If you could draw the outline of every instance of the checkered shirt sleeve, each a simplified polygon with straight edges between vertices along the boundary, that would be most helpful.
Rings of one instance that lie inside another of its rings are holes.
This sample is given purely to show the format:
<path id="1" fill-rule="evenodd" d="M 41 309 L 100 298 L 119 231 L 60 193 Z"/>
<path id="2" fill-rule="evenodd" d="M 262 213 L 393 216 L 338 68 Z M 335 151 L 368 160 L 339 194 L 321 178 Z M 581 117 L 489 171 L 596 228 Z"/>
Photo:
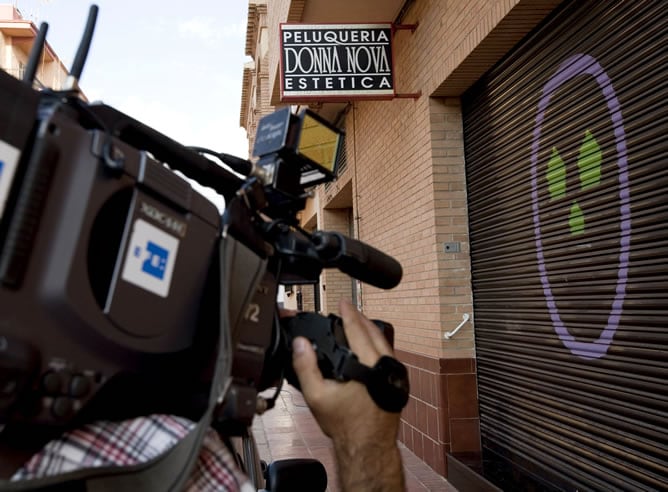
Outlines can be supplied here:
<path id="1" fill-rule="evenodd" d="M 195 428 L 195 423 L 182 418 L 166 415 L 152 415 L 119 422 L 97 422 L 66 433 L 59 439 L 50 442 L 15 473 L 11 480 L 24 480 L 54 475 L 79 469 L 109 466 L 128 466 L 148 461 L 166 451 Z M 226 491 L 230 492 L 254 490 L 247 479 L 235 464 L 234 458 L 213 429 L 209 429 L 205 436 L 198 459 L 186 485 L 185 491 L 192 492 Z"/>

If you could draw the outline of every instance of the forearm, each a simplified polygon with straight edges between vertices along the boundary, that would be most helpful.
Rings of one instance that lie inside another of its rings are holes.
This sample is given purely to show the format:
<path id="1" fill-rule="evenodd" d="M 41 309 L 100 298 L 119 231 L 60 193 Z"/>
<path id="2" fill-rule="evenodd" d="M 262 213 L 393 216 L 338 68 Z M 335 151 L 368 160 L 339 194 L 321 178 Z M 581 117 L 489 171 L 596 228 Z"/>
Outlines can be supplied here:
<path id="1" fill-rule="evenodd" d="M 403 492 L 405 488 L 403 469 L 397 439 L 401 413 L 387 411 L 377 405 L 363 384 L 356 381 L 341 382 L 324 379 L 318 367 L 316 353 L 307 338 L 295 337 L 293 344 L 293 366 L 298 377 L 306 401 L 323 431 L 333 440 L 340 487 L 343 492 Z M 384 356 L 393 356 L 392 348 L 377 327 L 360 313 L 346 300 L 339 303 L 343 320 L 345 333 L 352 349 L 362 364 L 372 368 Z"/>
<path id="2" fill-rule="evenodd" d="M 395 441 L 392 445 L 382 444 L 368 444 L 362 445 L 337 442 L 335 439 L 334 446 L 338 468 L 338 475 L 341 492 L 399 492 L 405 490 L 405 485 L 400 452 Z"/>

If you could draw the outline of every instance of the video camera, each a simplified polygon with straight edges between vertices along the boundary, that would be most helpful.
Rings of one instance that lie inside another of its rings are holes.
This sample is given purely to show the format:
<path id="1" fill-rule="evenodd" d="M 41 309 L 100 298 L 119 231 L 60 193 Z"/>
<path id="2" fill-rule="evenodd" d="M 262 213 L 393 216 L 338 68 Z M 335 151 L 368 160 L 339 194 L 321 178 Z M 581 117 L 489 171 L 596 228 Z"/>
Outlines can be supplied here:
<path id="1" fill-rule="evenodd" d="M 19 461 L 65 429 L 98 419 L 118 419 L 153 413 L 170 413 L 198 420 L 206 409 L 211 392 L 218 392 L 217 426 L 232 433 L 236 425 L 248 425 L 257 411 L 258 393 L 275 385 L 290 371 L 290 339 L 301 334 L 317 342 L 319 363 L 324 375 L 342 380 L 356 379 L 366 384 L 374 400 L 391 411 L 400 411 L 409 397 L 405 367 L 386 361 L 371 369 L 363 366 L 349 349 L 339 321 L 310 313 L 280 322 L 276 302 L 278 284 L 315 283 L 323 268 L 335 267 L 360 280 L 388 290 L 399 283 L 402 273 L 399 263 L 375 249 L 335 232 L 308 232 L 300 228 L 297 213 L 304 208 L 311 186 L 336 178 L 343 133 L 309 110 L 294 115 L 287 107 L 261 119 L 257 131 L 253 162 L 201 148 L 188 148 L 105 104 L 87 104 L 78 97 L 77 85 L 95 23 L 94 8 L 73 66 L 68 89 L 34 91 L 30 69 L 22 82 L 0 71 L 0 461 Z M 222 218 L 216 207 L 174 171 L 216 190 L 226 199 Z M 30 60 L 38 60 L 46 29 L 43 24 Z M 222 355 L 224 385 L 211 388 Z M 377 322 L 391 338 L 391 326 Z"/>

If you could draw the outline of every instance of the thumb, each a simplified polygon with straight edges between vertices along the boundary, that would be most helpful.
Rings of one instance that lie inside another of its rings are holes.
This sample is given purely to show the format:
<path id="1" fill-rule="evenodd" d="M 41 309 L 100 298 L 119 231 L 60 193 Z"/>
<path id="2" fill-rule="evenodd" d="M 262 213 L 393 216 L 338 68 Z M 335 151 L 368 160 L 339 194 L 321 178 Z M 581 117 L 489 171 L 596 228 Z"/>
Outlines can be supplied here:
<path id="1" fill-rule="evenodd" d="M 317 358 L 314 350 L 309 341 L 304 337 L 299 336 L 293 340 L 293 367 L 300 384 L 302 393 L 306 396 L 315 394 L 323 383 L 323 378 L 317 363 Z"/>

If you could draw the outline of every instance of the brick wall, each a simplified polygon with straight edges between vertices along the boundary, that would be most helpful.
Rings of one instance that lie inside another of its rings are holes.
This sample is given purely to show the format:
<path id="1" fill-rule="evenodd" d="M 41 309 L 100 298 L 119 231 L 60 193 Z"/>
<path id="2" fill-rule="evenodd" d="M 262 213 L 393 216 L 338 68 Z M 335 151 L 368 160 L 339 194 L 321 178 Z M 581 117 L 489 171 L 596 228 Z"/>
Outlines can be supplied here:
<path id="1" fill-rule="evenodd" d="M 303 311 L 316 311 L 315 304 L 314 285 L 310 284 L 305 285 L 300 285 L 298 288 L 300 293 Z"/>
<path id="2" fill-rule="evenodd" d="M 321 275 L 322 299 L 322 312 L 326 314 L 330 313 L 338 313 L 338 301 L 341 299 L 352 299 L 352 282 L 350 277 L 335 269 L 325 269 Z M 340 232 L 345 235 L 350 235 L 350 219 L 351 212 L 349 208 L 338 208 L 336 209 L 326 209 L 322 211 L 319 228 L 323 230 Z"/>
<path id="3" fill-rule="evenodd" d="M 358 221 L 359 238 L 396 257 L 404 268 L 404 279 L 396 289 L 386 291 L 363 285 L 362 303 L 366 316 L 385 319 L 394 325 L 397 356 L 409 367 L 412 390 L 409 403 L 402 415 L 400 438 L 411 450 L 439 473 L 447 476 L 447 453 L 479 452 L 480 445 L 468 229 L 463 129 L 459 97 L 443 97 L 469 85 L 503 55 L 494 45 L 478 49 L 495 28 L 512 31 L 504 19 L 538 9 L 537 20 L 556 3 L 544 8 L 536 3 L 488 0 L 449 2 L 419 0 L 412 3 L 402 22 L 406 24 L 419 23 L 415 32 L 399 31 L 394 38 L 395 86 L 398 93 L 422 93 L 419 98 L 355 102 L 347 115 L 345 124 L 348 140 L 354 142 L 354 155 L 347 157 L 354 179 L 354 208 Z M 466 313 L 471 318 L 454 337 L 445 340 L 443 333 L 455 329 L 463 320 Z M 510 46 L 521 38 L 515 33 L 500 40 Z M 445 243 L 456 247 L 454 252 L 444 250 Z M 457 68 L 465 64 L 471 69 L 460 73 Z"/>
<path id="4" fill-rule="evenodd" d="M 454 329 L 462 320 L 465 313 L 472 314 L 472 305 L 463 141 L 460 104 L 457 98 L 421 98 L 417 100 L 397 100 L 386 103 L 359 103 L 354 106 L 355 138 L 357 147 L 356 172 L 359 237 L 399 259 L 404 269 L 404 278 L 397 288 L 388 292 L 364 285 L 362 299 L 365 314 L 387 320 L 395 326 L 395 344 L 398 357 L 409 367 L 412 390 L 408 405 L 402 415 L 400 438 L 414 453 L 440 474 L 447 476 L 447 454 L 451 452 L 474 452 L 480 449 L 473 329 L 469 321 L 451 341 L 443 339 L 443 332 Z M 446 253 L 443 246 L 445 242 L 458 244 L 460 252 Z"/>
<path id="5" fill-rule="evenodd" d="M 320 186 L 314 205 L 318 227 L 344 231 L 340 208 L 352 208 L 355 236 L 397 258 L 405 270 L 400 286 L 387 292 L 363 283 L 359 303 L 368 317 L 385 319 L 394 325 L 397 356 L 410 368 L 411 397 L 402 417 L 400 440 L 437 471 L 447 475 L 447 452 L 474 452 L 480 449 L 467 210 L 464 144 L 459 96 L 558 4 L 559 0 L 415 0 L 407 3 L 400 24 L 417 24 L 416 31 L 398 30 L 393 40 L 395 84 L 397 94 L 420 94 L 418 98 L 402 97 L 389 101 L 351 101 L 344 116 L 347 145 L 347 166 L 343 176 L 327 190 Z M 278 102 L 278 22 L 301 21 L 308 0 L 278 0 L 268 5 L 270 39 L 269 70 L 273 104 Z M 339 297 L 347 294 L 344 284 L 351 281 L 327 271 L 322 277 L 323 312 L 334 310 Z M 472 317 L 455 336 L 447 340 L 442 335 L 458 326 L 466 313 Z M 456 246 L 457 251 L 445 251 L 444 243 Z M 345 192 L 348 181 L 352 184 L 349 197 Z M 328 22 L 325 17 L 307 22 Z"/>

